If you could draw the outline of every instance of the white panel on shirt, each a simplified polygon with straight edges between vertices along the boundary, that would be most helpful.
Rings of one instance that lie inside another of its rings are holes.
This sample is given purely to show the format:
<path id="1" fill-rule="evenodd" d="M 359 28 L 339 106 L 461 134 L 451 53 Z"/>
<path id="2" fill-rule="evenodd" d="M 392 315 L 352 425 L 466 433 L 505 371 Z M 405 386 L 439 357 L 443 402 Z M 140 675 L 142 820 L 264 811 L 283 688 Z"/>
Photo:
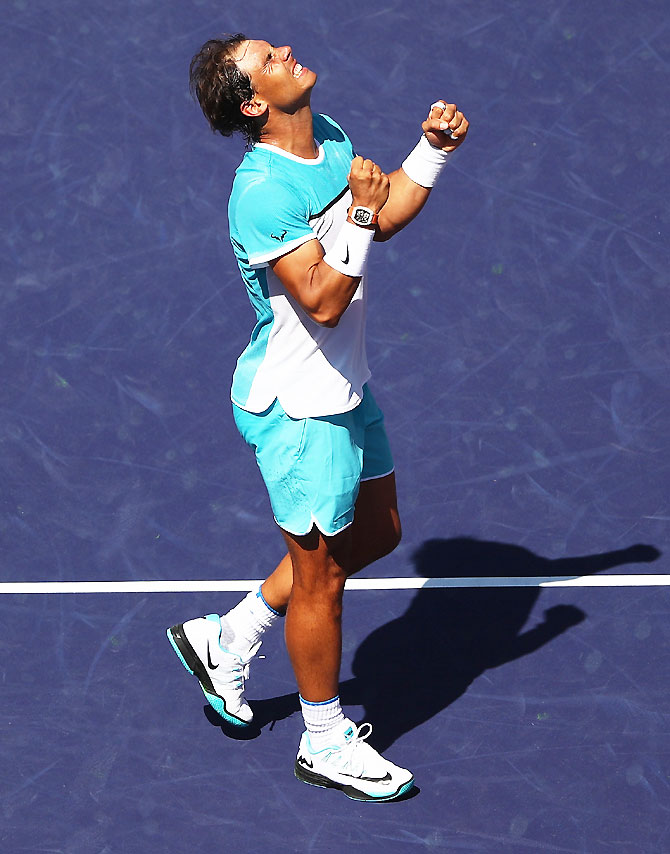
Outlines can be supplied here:
<path id="1" fill-rule="evenodd" d="M 266 271 L 270 302 L 275 319 L 268 341 L 265 357 L 253 380 L 247 404 L 250 411 L 256 411 L 255 406 L 276 395 L 285 412 L 293 418 L 316 417 L 349 411 L 360 403 L 363 386 L 370 377 L 365 348 L 365 318 L 367 301 L 365 283 L 362 279 L 350 304 L 335 328 L 322 327 L 310 318 L 287 291 L 269 266 Z M 333 204 L 309 222 L 326 252 L 332 247 L 351 203 L 351 195 L 349 190 Z"/>

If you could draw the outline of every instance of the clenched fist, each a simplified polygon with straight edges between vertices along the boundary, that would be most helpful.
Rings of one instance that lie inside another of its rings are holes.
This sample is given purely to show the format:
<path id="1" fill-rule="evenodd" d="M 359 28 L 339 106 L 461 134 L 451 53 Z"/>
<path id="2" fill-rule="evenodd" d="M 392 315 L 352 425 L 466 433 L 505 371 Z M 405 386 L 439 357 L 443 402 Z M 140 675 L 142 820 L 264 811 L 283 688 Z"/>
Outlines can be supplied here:
<path id="1" fill-rule="evenodd" d="M 370 160 L 357 155 L 352 162 L 349 175 L 347 180 L 353 196 L 353 204 L 370 208 L 374 213 L 378 213 L 387 201 L 389 195 L 390 183 L 388 175 L 382 172 L 379 166 Z"/>
<path id="2" fill-rule="evenodd" d="M 461 145 L 467 135 L 469 124 L 464 115 L 455 104 L 450 104 L 440 100 L 431 105 L 428 117 L 422 124 L 422 128 L 427 139 L 433 146 L 447 152 L 451 151 Z"/>

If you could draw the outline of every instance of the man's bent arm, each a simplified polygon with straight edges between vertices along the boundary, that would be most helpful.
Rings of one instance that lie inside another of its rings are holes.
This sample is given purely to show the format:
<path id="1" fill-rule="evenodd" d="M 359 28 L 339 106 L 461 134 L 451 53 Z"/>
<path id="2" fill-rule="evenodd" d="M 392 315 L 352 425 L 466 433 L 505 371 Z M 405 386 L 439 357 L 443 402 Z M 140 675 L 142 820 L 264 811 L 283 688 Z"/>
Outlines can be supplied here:
<path id="1" fill-rule="evenodd" d="M 403 167 L 390 174 L 390 190 L 388 200 L 380 212 L 377 233 L 374 240 L 386 241 L 412 221 L 425 205 L 435 181 L 448 155 L 463 143 L 468 132 L 469 122 L 455 104 L 449 104 L 444 101 L 438 101 L 431 105 L 428 117 L 422 124 L 423 137 L 422 144 L 430 153 L 426 156 L 420 144 L 403 165 L 410 169 L 411 179 Z M 414 167 L 408 167 L 411 159 Z"/>
<path id="2" fill-rule="evenodd" d="M 357 224 L 349 219 L 342 226 L 333 246 L 326 253 L 317 239 L 311 240 L 271 263 L 273 270 L 289 293 L 313 321 L 323 326 L 335 328 L 354 296 L 365 268 L 369 248 L 375 233 L 375 225 L 366 226 Z M 353 159 L 347 180 L 352 194 L 353 205 L 365 207 L 375 214 L 383 208 L 389 193 L 389 178 L 371 161 L 358 156 Z"/>
<path id="3" fill-rule="evenodd" d="M 389 174 L 390 184 L 389 198 L 379 215 L 378 226 L 374 241 L 383 242 L 388 240 L 413 220 L 424 206 L 432 189 L 423 187 L 417 184 L 408 177 L 402 168 L 394 172 Z"/>
<path id="4" fill-rule="evenodd" d="M 314 238 L 291 252 L 270 263 L 274 271 L 288 292 L 298 303 L 311 319 L 320 325 L 328 327 L 335 327 L 352 299 L 360 282 L 360 277 L 351 277 L 340 272 L 324 262 L 324 251 L 319 241 Z"/>

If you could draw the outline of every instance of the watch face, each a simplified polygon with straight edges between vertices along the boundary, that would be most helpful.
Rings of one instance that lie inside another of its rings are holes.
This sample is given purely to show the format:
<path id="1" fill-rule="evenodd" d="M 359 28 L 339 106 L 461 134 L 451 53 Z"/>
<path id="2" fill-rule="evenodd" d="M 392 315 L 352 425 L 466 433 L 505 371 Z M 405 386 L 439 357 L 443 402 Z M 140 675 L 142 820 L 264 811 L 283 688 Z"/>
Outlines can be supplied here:
<path id="1" fill-rule="evenodd" d="M 373 214 L 369 211 L 364 208 L 360 207 L 356 207 L 353 212 L 352 219 L 357 223 L 363 225 L 367 225 L 371 223 L 373 219 Z"/>

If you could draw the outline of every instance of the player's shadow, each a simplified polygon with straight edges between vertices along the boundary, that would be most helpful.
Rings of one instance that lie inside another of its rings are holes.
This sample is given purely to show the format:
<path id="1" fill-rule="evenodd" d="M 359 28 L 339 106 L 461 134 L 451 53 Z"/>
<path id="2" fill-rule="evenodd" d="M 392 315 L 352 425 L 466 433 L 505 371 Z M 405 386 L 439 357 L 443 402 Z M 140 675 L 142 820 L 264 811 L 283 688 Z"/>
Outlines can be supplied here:
<path id="1" fill-rule="evenodd" d="M 357 649 L 351 666 L 355 677 L 341 684 L 342 703 L 364 706 L 364 719 L 374 725 L 370 742 L 382 751 L 405 733 L 428 720 L 454 702 L 482 672 L 532 653 L 587 617 L 576 605 L 555 605 L 544 612 L 544 619 L 525 631 L 524 627 L 540 594 L 540 587 L 502 587 L 430 588 L 430 582 L 415 595 L 405 613 L 373 631 Z M 598 555 L 550 560 L 539 556 L 522 547 L 467 538 L 427 540 L 414 556 L 416 574 L 428 578 L 455 578 L 585 576 L 625 564 L 655 561 L 661 554 L 654 546 L 639 545 Z"/>
<path id="2" fill-rule="evenodd" d="M 523 631 L 540 593 L 538 586 L 435 588 L 429 582 L 414 597 L 405 613 L 371 632 L 356 651 L 352 665 L 353 677 L 339 686 L 343 704 L 364 706 L 364 719 L 374 724 L 370 743 L 382 751 L 403 734 L 433 717 L 461 696 L 482 672 L 533 652 L 587 617 L 583 611 L 573 605 L 557 605 L 546 610 L 542 621 Z M 516 545 L 465 538 L 428 540 L 413 556 L 417 576 L 429 578 L 500 578 L 574 577 L 585 576 L 625 564 L 655 561 L 661 554 L 654 546 L 640 545 L 597 555 L 549 560 Z M 264 727 L 299 711 L 297 692 L 263 700 L 250 700 L 254 715 L 254 726 L 244 729 L 227 727 L 209 705 L 204 708 L 208 719 L 233 738 L 255 738 Z"/>

